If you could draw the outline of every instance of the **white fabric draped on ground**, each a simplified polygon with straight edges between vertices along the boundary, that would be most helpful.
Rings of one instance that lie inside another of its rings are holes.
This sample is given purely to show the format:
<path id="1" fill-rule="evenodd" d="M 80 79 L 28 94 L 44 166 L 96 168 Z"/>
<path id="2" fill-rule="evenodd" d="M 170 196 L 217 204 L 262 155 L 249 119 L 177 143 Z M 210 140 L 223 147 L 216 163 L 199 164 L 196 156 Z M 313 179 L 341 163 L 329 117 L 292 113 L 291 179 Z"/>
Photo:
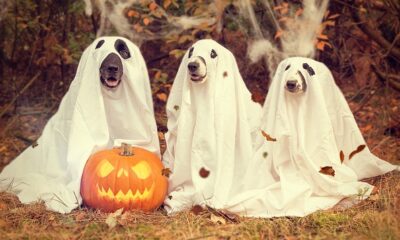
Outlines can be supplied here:
<path id="1" fill-rule="evenodd" d="M 94 152 L 107 148 L 111 148 L 115 144 L 119 144 L 123 141 L 146 149 L 160 155 L 158 136 L 154 116 L 152 98 L 146 65 L 138 47 L 125 38 L 115 37 L 103 37 L 94 41 L 83 53 L 75 77 L 63 99 L 56 114 L 49 120 L 37 142 L 38 146 L 28 148 L 8 165 L 3 170 L 0 175 L 0 190 L 7 190 L 15 193 L 23 203 L 29 203 L 43 199 L 48 209 L 66 214 L 81 204 L 80 189 L 81 175 L 87 159 Z M 123 40 L 129 49 L 131 57 L 127 59 L 121 58 L 123 66 L 123 74 L 121 84 L 115 89 L 111 90 L 103 87 L 100 81 L 99 69 L 103 60 L 111 53 L 119 54 L 115 47 L 115 43 L 118 39 Z M 103 45 L 96 49 L 96 45 L 103 39 Z"/>
<path id="2" fill-rule="evenodd" d="M 289 216 L 304 216 L 318 210 L 331 208 L 342 199 L 349 196 L 364 198 L 368 197 L 374 187 L 358 180 L 383 174 L 396 169 L 396 167 L 374 156 L 367 147 L 363 148 L 366 143 L 363 138 L 350 109 L 342 93 L 335 83 L 330 71 L 324 64 L 307 58 L 296 57 L 287 59 L 281 62 L 272 81 L 263 109 L 261 130 L 270 137 L 269 142 L 260 130 L 257 142 L 258 148 L 251 163 L 255 165 L 248 167 L 249 171 L 243 181 L 246 185 L 244 192 L 231 200 L 227 205 L 227 209 L 245 216 L 264 217 Z M 285 90 L 286 78 L 299 70 L 304 77 L 307 84 L 306 93 L 294 94 Z M 316 75 L 311 75 L 303 66 L 306 62 L 314 71 Z M 340 155 L 341 150 L 344 157 L 342 163 Z M 359 147 L 360 152 L 356 151 Z"/>
<path id="3" fill-rule="evenodd" d="M 242 189 L 245 170 L 249 164 L 253 150 L 252 133 L 257 133 L 262 110 L 260 105 L 252 101 L 250 93 L 246 87 L 239 72 L 235 58 L 231 52 L 213 40 L 200 40 L 194 44 L 191 56 L 187 52 L 184 56 L 173 84 L 167 104 L 168 130 L 166 137 L 167 148 L 163 158 L 164 165 L 172 170 L 172 174 L 169 179 L 169 196 L 165 201 L 165 208 L 169 214 L 189 208 L 194 205 L 207 205 L 217 208 L 224 208 L 226 203 Z M 188 64 L 191 58 L 202 56 L 207 66 L 207 80 L 202 83 L 192 82 L 188 74 Z M 212 59 L 213 49 L 217 56 Z"/>

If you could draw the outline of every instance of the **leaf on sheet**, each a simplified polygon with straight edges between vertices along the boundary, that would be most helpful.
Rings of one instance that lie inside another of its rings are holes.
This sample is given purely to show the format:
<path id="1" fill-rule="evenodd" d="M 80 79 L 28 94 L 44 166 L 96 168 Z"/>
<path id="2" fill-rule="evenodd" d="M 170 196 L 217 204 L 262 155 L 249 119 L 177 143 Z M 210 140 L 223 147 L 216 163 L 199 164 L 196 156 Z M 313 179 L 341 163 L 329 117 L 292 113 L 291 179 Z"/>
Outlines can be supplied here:
<path id="1" fill-rule="evenodd" d="M 335 176 L 335 170 L 330 166 L 324 166 L 326 167 L 321 167 L 320 171 L 319 172 L 326 175 Z"/>
<path id="2" fill-rule="evenodd" d="M 191 209 L 190 211 L 195 215 L 198 215 L 204 211 L 204 208 L 202 206 L 198 205 L 194 205 Z"/>
<path id="3" fill-rule="evenodd" d="M 266 158 L 267 158 L 268 154 L 268 152 L 263 152 L 263 157 Z"/>
<path id="4" fill-rule="evenodd" d="M 178 111 L 179 110 L 179 106 L 177 105 L 175 105 L 174 108 L 175 111 Z"/>
<path id="5" fill-rule="evenodd" d="M 170 194 L 168 197 L 169 200 L 172 200 L 172 196 Z"/>
<path id="6" fill-rule="evenodd" d="M 170 168 L 166 168 L 162 169 L 162 170 L 161 174 L 166 177 L 169 178 L 170 174 L 171 176 L 172 170 L 171 172 Z"/>
<path id="7" fill-rule="evenodd" d="M 342 150 L 340 152 L 340 160 L 342 164 L 344 161 L 344 154 Z"/>
<path id="8" fill-rule="evenodd" d="M 203 167 L 202 167 L 199 172 L 199 175 L 203 178 L 207 178 L 209 176 L 210 172 L 210 171 L 207 170 Z"/>
<path id="9" fill-rule="evenodd" d="M 38 145 L 37 141 L 36 141 L 32 143 L 32 148 L 34 148 L 38 146 Z"/>
<path id="10" fill-rule="evenodd" d="M 261 130 L 262 134 L 266 139 L 268 141 L 274 141 L 275 143 L 276 140 L 277 139 L 270 136 L 270 135 L 265 132 L 266 131 Z"/>
<path id="11" fill-rule="evenodd" d="M 349 158 L 349 160 L 356 154 L 362 151 L 367 146 L 363 144 L 363 145 L 358 146 L 357 149 L 350 153 Z"/>
<path id="12" fill-rule="evenodd" d="M 228 75 L 227 71 L 224 71 L 223 76 L 223 77 L 227 77 Z"/>

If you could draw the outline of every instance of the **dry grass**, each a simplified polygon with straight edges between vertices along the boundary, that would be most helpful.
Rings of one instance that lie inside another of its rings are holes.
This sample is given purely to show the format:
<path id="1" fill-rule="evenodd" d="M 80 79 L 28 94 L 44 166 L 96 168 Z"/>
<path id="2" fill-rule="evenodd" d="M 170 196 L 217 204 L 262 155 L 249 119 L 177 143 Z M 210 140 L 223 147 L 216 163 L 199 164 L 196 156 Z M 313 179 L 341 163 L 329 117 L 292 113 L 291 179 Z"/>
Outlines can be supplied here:
<path id="1" fill-rule="evenodd" d="M 149 214 L 138 212 L 127 212 L 117 217 L 117 226 L 111 229 L 105 222 L 108 215 L 100 212 L 86 209 L 76 210 L 66 215 L 46 211 L 44 205 L 40 203 L 28 205 L 22 205 L 15 196 L 5 193 L 0 193 L 0 235 L 2 239 L 20 239 L 24 238 L 35 239 L 165 239 L 293 239 L 306 239 L 310 238 L 317 239 L 400 239 L 400 173 L 397 172 L 373 179 L 380 188 L 381 192 L 368 200 L 364 201 L 349 209 L 341 211 L 332 210 L 317 212 L 303 218 L 285 218 L 263 219 L 241 218 L 239 223 L 220 224 L 210 219 L 210 214 L 206 212 L 196 215 L 189 211 L 170 217 L 159 211 Z"/>

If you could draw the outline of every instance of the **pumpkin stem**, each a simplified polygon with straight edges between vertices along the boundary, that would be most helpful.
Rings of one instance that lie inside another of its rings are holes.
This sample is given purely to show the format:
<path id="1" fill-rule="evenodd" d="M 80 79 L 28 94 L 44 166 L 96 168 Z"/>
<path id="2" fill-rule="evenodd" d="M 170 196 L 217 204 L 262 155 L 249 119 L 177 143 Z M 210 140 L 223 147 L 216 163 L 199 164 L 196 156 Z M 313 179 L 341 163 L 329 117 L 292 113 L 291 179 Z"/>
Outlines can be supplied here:
<path id="1" fill-rule="evenodd" d="M 121 147 L 122 151 L 121 150 L 120 155 L 125 156 L 131 156 L 133 155 L 132 148 L 131 144 L 125 143 L 121 143 Z"/>

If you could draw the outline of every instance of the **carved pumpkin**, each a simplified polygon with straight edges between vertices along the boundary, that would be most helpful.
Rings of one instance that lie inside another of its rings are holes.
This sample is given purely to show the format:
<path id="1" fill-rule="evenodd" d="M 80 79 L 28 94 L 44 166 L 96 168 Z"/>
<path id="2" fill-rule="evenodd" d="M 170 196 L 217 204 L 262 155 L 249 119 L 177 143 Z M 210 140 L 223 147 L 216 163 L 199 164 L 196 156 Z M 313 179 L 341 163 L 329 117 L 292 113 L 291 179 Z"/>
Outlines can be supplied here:
<path id="1" fill-rule="evenodd" d="M 166 195 L 168 181 L 166 177 L 162 175 L 163 166 L 159 158 L 154 154 L 141 148 L 133 147 L 123 143 L 123 147 L 100 151 L 92 155 L 86 163 L 83 173 L 81 183 L 81 195 L 83 199 L 83 203 L 87 206 L 109 212 L 113 212 L 118 209 L 123 208 L 126 210 L 131 209 L 140 209 L 146 211 L 154 210 L 162 204 Z"/>

